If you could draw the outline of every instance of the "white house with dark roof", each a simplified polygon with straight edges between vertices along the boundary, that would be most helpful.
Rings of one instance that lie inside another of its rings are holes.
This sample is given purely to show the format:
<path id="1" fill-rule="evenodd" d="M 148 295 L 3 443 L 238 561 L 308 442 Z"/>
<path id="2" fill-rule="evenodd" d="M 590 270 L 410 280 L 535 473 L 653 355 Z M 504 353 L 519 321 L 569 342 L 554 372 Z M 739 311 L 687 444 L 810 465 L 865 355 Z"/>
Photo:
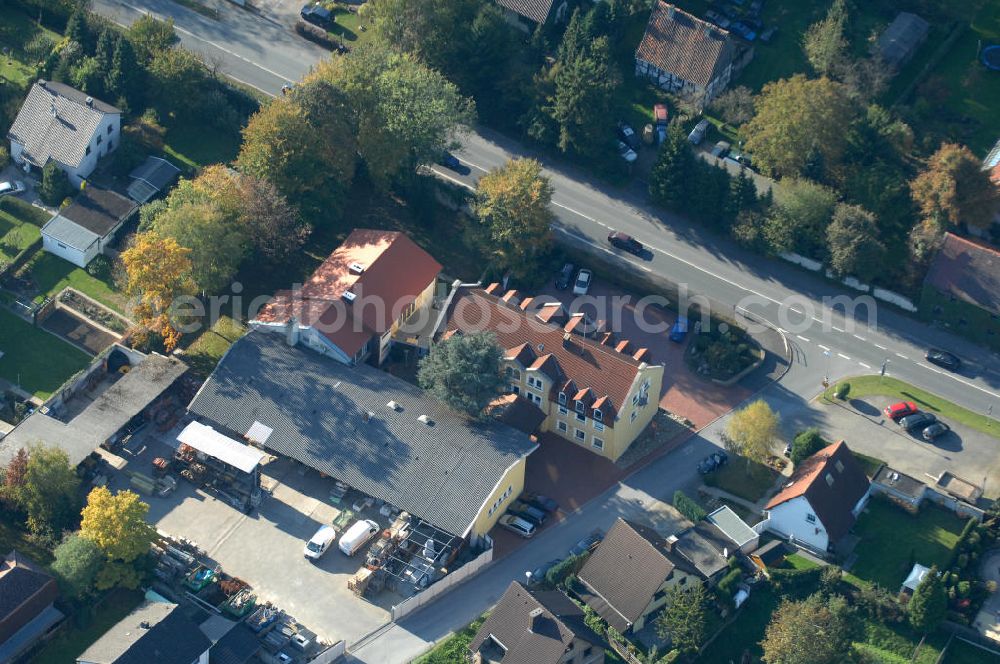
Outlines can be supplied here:
<path id="1" fill-rule="evenodd" d="M 88 187 L 67 207 L 63 209 L 44 225 L 41 231 L 44 250 L 54 254 L 80 267 L 84 267 L 98 255 L 104 253 L 106 247 L 114 240 L 117 233 L 139 207 L 135 202 L 116 193 L 94 187 Z"/>
<path id="2" fill-rule="evenodd" d="M 737 62 L 748 61 L 747 49 L 741 48 L 727 31 L 685 12 L 674 5 L 658 0 L 653 9 L 645 32 L 636 52 L 636 75 L 650 80 L 660 88 L 703 106 L 724 90 L 736 73 Z"/>
<path id="3" fill-rule="evenodd" d="M 52 159 L 67 173 L 73 186 L 79 186 L 93 171 L 101 158 L 115 150 L 120 142 L 121 110 L 62 83 L 39 80 L 31 88 L 8 134 L 11 145 L 10 154 L 13 161 L 27 170 L 33 167 L 41 169 Z"/>

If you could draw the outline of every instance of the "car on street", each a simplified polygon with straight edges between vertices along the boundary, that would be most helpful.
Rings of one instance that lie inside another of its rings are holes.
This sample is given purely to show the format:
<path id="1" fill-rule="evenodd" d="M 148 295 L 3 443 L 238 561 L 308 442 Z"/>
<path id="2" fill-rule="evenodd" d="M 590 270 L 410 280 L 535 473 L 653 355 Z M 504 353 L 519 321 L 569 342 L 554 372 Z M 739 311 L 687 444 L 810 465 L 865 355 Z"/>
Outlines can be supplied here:
<path id="1" fill-rule="evenodd" d="M 572 263 L 565 263 L 555 280 L 555 287 L 559 290 L 564 290 L 568 289 L 572 281 L 575 268 Z"/>
<path id="2" fill-rule="evenodd" d="M 538 526 L 543 525 L 546 520 L 548 515 L 545 511 L 519 500 L 514 500 L 508 508 L 508 512 L 516 515 Z"/>
<path id="3" fill-rule="evenodd" d="M 533 506 L 543 510 L 549 513 L 555 513 L 559 508 L 559 504 L 553 499 L 541 494 L 526 492 L 521 495 L 521 500 Z"/>
<path id="4" fill-rule="evenodd" d="M 517 516 L 510 514 L 504 514 L 499 518 L 498 523 L 500 526 L 524 538 L 531 538 L 537 530 L 535 525 Z"/>
<path id="5" fill-rule="evenodd" d="M 640 146 L 640 142 L 639 137 L 633 128 L 628 124 L 624 122 L 618 122 L 618 132 L 621 139 L 623 141 L 633 150 L 638 150 Z"/>
<path id="6" fill-rule="evenodd" d="M 570 555 L 575 556 L 579 556 L 594 549 L 603 539 L 603 531 L 596 529 L 587 536 L 578 541 L 570 550 Z"/>
<path id="7" fill-rule="evenodd" d="M 305 21 L 324 28 L 328 27 L 331 23 L 333 18 L 332 12 L 318 3 L 313 4 L 308 4 L 302 7 L 300 11 L 300 17 Z"/>
<path id="8" fill-rule="evenodd" d="M 942 367 L 952 371 L 958 371 L 961 367 L 961 360 L 955 355 L 947 351 L 934 348 L 930 348 L 925 355 L 926 360 L 931 363 Z"/>
<path id="9" fill-rule="evenodd" d="M 573 287 L 573 293 L 576 295 L 586 295 L 589 291 L 592 281 L 593 276 L 591 271 L 586 269 L 581 269 L 577 275 L 577 277 Z"/>
<path id="10" fill-rule="evenodd" d="M 711 156 L 718 158 L 724 158 L 729 153 L 731 146 L 730 142 L 719 140 L 715 145 L 710 152 Z"/>
<path id="11" fill-rule="evenodd" d="M 615 247 L 636 255 L 641 255 L 644 250 L 643 245 L 631 236 L 619 231 L 612 231 L 607 238 L 608 242 Z"/>
<path id="12" fill-rule="evenodd" d="M 951 427 L 943 422 L 937 421 L 924 428 L 921 434 L 924 439 L 928 441 L 932 441 L 949 432 Z"/>
<path id="13" fill-rule="evenodd" d="M 459 159 L 449 152 L 445 151 L 439 161 L 439 164 L 453 171 L 459 171 L 461 168 L 461 163 Z"/>
<path id="14" fill-rule="evenodd" d="M 720 468 L 728 463 L 728 454 L 724 451 L 720 450 L 705 457 L 698 465 L 698 471 L 702 474 L 707 474 Z"/>
<path id="15" fill-rule="evenodd" d="M 902 418 L 899 421 L 900 426 L 906 431 L 910 433 L 917 433 L 922 431 L 929 426 L 937 421 L 936 415 L 921 411 Z"/>
<path id="16" fill-rule="evenodd" d="M 14 180 L 16 181 L 6 181 L 0 182 L 0 197 L 11 195 L 23 192 L 25 189 L 23 182 Z"/>
<path id="17" fill-rule="evenodd" d="M 691 144 L 696 145 L 700 144 L 707 132 L 710 125 L 708 120 L 703 119 L 697 123 L 688 136 L 688 140 Z"/>
<path id="18" fill-rule="evenodd" d="M 637 153 L 624 142 L 620 140 L 617 143 L 618 153 L 623 160 L 630 164 L 635 162 L 637 159 Z"/>
<path id="19" fill-rule="evenodd" d="M 529 584 L 533 586 L 544 582 L 547 572 L 557 565 L 562 562 L 562 558 L 557 558 L 548 561 L 538 566 L 530 572 L 531 575 Z"/>
<path id="20" fill-rule="evenodd" d="M 684 340 L 688 331 L 689 325 L 688 317 L 683 316 L 679 316 L 677 320 L 670 330 L 669 337 L 670 340 L 676 343 L 682 343 Z"/>
<path id="21" fill-rule="evenodd" d="M 919 410 L 914 402 L 899 402 L 890 405 L 885 408 L 883 412 L 889 418 L 897 422 L 904 417 L 917 413 Z"/>

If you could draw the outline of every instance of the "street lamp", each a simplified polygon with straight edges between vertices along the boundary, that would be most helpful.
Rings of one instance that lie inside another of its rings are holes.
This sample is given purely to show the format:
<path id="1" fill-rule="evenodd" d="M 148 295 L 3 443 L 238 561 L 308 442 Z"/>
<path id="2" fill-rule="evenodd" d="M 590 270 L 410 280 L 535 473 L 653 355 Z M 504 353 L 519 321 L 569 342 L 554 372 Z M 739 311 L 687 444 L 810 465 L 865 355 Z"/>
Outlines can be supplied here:
<path id="1" fill-rule="evenodd" d="M 829 378 L 831 362 L 831 352 L 828 350 L 822 352 L 827 359 L 826 366 L 826 371 L 823 379 L 822 384 L 824 388 L 829 387 Z"/>

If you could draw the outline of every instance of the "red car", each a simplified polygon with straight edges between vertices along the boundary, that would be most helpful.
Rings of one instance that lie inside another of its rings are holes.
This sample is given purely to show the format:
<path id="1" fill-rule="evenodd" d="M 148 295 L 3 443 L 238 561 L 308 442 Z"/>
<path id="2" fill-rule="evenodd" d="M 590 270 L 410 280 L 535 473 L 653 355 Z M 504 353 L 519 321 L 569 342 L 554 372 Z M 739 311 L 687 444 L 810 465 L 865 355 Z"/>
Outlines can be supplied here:
<path id="1" fill-rule="evenodd" d="M 900 402 L 887 406 L 884 410 L 884 414 L 891 419 L 898 422 L 902 418 L 917 413 L 919 410 L 914 402 Z"/>

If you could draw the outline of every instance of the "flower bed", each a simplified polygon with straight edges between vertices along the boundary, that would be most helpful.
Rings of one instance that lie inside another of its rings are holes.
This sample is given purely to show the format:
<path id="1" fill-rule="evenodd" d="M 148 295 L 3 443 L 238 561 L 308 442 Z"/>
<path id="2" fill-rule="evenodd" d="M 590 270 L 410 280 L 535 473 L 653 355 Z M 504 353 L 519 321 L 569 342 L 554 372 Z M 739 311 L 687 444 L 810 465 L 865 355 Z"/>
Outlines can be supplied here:
<path id="1" fill-rule="evenodd" d="M 119 334 L 124 334 L 130 325 L 126 320 L 106 307 L 102 306 L 83 296 L 73 289 L 65 288 L 58 296 L 58 302 L 63 306 L 79 314 L 87 319 Z"/>

